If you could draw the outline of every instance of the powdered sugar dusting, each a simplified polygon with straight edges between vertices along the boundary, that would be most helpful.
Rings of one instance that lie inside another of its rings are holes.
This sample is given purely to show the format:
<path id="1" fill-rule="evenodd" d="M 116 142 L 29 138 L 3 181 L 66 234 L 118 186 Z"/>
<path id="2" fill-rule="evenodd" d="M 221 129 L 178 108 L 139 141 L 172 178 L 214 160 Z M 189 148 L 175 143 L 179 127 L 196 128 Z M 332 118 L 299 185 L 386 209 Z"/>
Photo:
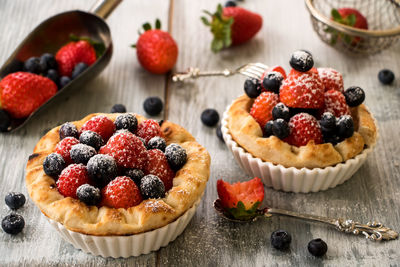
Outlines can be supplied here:
<path id="1" fill-rule="evenodd" d="M 331 89 L 337 90 L 338 91 L 343 92 L 344 88 L 343 78 L 341 74 L 336 70 L 332 68 L 318 68 L 318 73 L 324 86 L 324 90 L 327 91 Z"/>

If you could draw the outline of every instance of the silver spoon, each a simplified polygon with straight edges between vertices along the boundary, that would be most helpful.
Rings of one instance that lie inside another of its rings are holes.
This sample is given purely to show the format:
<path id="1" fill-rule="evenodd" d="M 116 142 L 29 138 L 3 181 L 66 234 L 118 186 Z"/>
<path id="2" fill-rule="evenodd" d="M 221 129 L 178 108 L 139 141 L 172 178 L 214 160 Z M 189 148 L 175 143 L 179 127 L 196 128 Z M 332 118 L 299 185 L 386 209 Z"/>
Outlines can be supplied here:
<path id="1" fill-rule="evenodd" d="M 23 119 L 12 119 L 11 124 L 6 131 L 12 131 L 21 127 L 43 109 L 52 101 L 57 97 L 67 91 L 81 87 L 83 84 L 97 76 L 106 66 L 110 61 L 112 54 L 112 41 L 109 27 L 104 20 L 122 0 L 98 0 L 95 5 L 91 8 L 90 13 L 77 10 L 64 12 L 49 18 L 36 27 L 20 44 L 3 65 L 0 69 L 0 79 L 13 72 L 21 70 L 21 63 L 32 56 L 39 56 L 44 53 L 55 53 L 60 47 L 68 42 L 70 34 L 88 37 L 95 41 L 103 43 L 105 47 L 105 51 L 101 57 L 97 59 L 95 63 L 64 87 L 57 92 L 53 97 L 43 104 L 28 117 Z"/>
<path id="2" fill-rule="evenodd" d="M 249 222 L 253 221 L 262 216 L 266 217 L 270 217 L 274 215 L 279 215 L 297 218 L 309 221 L 318 222 L 326 224 L 332 226 L 336 229 L 342 232 L 349 233 L 356 235 L 362 234 L 368 239 L 374 241 L 390 240 L 397 239 L 399 233 L 389 228 L 384 226 L 378 222 L 369 222 L 366 224 L 362 224 L 349 219 L 341 219 L 343 218 L 336 219 L 313 215 L 307 214 L 303 214 L 291 211 L 280 209 L 270 208 L 258 209 L 253 217 L 248 220 L 239 220 L 234 218 L 222 207 L 221 200 L 217 199 L 213 204 L 217 214 L 223 218 L 233 222 L 241 222 L 239 223 Z"/>

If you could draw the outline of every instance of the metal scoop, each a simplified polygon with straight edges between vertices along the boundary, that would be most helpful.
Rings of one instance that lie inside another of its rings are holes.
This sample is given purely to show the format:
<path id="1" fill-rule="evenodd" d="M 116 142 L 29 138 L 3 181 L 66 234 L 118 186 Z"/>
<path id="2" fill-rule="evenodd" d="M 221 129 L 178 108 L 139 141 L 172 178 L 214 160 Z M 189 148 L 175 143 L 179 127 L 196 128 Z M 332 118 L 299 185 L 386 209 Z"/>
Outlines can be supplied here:
<path id="1" fill-rule="evenodd" d="M 29 117 L 22 119 L 12 119 L 11 125 L 6 130 L 13 131 L 21 127 L 42 110 L 55 98 L 67 91 L 78 88 L 91 79 L 95 77 L 104 69 L 111 59 L 112 53 L 112 42 L 110 30 L 108 26 L 104 20 L 122 0 L 100 0 L 91 8 L 90 12 L 81 11 L 77 10 L 64 12 L 49 18 L 37 26 L 21 43 L 6 61 L 0 69 L 0 79 L 13 72 L 20 71 L 25 60 L 33 56 L 39 56 L 45 52 L 55 54 L 59 48 L 68 42 L 71 34 L 88 37 L 95 41 L 102 42 L 105 47 L 105 51 L 101 57 L 75 79 L 61 89 L 51 98 L 32 113 Z"/>

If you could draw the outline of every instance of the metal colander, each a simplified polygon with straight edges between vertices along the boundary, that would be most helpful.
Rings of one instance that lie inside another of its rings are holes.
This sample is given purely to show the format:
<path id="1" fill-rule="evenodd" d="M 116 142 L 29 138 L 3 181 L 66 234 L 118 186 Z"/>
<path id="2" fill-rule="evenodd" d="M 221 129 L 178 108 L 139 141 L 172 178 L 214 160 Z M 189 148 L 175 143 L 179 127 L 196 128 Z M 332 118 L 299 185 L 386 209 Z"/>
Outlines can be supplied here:
<path id="1" fill-rule="evenodd" d="M 391 46 L 397 42 L 400 37 L 400 0 L 304 0 L 309 11 L 313 27 L 321 39 L 321 40 L 338 49 L 354 53 L 365 54 L 373 54 L 381 51 Z M 337 9 L 346 7 L 356 9 L 365 16 L 368 22 L 368 30 L 359 29 L 349 26 L 341 24 L 332 20 L 330 15 L 333 8 Z"/>

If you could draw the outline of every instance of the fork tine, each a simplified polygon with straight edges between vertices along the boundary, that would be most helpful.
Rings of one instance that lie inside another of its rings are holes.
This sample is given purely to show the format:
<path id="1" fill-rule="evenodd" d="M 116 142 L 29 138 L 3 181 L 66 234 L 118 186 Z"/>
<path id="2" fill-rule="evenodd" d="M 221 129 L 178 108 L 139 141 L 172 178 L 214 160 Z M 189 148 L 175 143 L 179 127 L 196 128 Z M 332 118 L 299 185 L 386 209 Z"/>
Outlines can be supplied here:
<path id="1" fill-rule="evenodd" d="M 241 71 L 240 73 L 251 78 L 256 79 L 260 79 L 261 77 L 261 75 L 259 75 L 249 72 L 245 71 Z"/>

